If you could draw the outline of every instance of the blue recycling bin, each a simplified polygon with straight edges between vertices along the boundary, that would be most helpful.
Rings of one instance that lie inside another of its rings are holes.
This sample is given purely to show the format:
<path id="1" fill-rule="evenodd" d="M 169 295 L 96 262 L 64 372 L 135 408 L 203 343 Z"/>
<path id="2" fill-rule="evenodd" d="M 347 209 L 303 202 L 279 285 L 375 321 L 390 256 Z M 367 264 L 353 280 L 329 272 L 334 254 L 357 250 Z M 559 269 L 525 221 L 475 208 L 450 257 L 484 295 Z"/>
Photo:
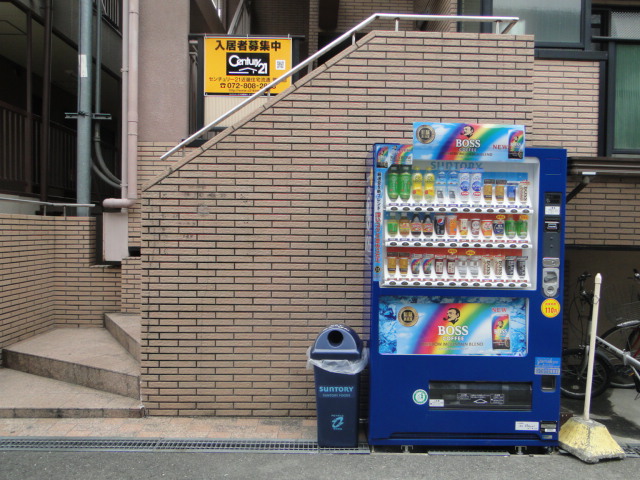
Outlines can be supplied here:
<path id="1" fill-rule="evenodd" d="M 342 324 L 329 326 L 320 333 L 309 351 L 309 363 L 314 366 L 317 418 L 317 428 L 318 446 L 323 447 L 357 447 L 359 430 L 359 390 L 360 372 L 365 368 L 368 361 L 368 350 L 363 347 L 363 343 L 354 330 Z"/>

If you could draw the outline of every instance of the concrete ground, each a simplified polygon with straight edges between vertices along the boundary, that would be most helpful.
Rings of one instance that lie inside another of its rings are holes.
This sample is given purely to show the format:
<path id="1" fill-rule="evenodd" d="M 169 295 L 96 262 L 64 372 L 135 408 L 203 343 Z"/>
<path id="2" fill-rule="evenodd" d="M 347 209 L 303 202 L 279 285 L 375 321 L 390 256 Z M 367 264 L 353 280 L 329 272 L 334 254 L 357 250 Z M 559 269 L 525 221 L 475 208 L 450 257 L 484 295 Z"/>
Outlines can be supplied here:
<path id="1" fill-rule="evenodd" d="M 122 438 L 189 438 L 230 439 L 294 440 L 316 441 L 316 419 L 294 418 L 166 417 L 146 417 L 144 418 L 0 418 L 0 437 L 99 437 Z M 615 439 L 622 444 L 640 444 L 640 398 L 636 400 L 636 390 L 618 389 L 609 389 L 605 394 L 592 400 L 591 418 L 604 424 Z M 580 416 L 583 411 L 583 401 L 562 399 L 562 408 Z"/>
<path id="2" fill-rule="evenodd" d="M 590 411 L 590 418 L 605 425 L 615 440 L 620 444 L 640 444 L 640 398 L 634 389 L 620 389 L 610 388 L 600 396 L 592 399 Z M 584 401 L 562 399 L 563 408 L 572 412 L 576 415 L 583 415 Z"/>
<path id="3" fill-rule="evenodd" d="M 603 461 L 589 466 L 567 453 L 510 455 L 495 452 L 489 455 L 481 452 L 435 453 L 386 453 L 377 450 L 372 454 L 347 454 L 303 452 L 297 454 L 270 452 L 260 453 L 239 450 L 235 452 L 121 451 L 117 449 L 60 451 L 54 449 L 39 451 L 31 449 L 20 450 L 2 449 L 2 439 L 34 439 L 43 437 L 57 441 L 74 438 L 95 439 L 180 439 L 281 440 L 316 441 L 315 419 L 288 418 L 214 418 L 147 417 L 143 418 L 62 418 L 20 419 L 0 418 L 0 480 L 16 479 L 115 480 L 158 478 L 187 479 L 274 479 L 332 479 L 336 478 L 363 479 L 448 479 L 452 478 L 495 479 L 523 478 L 568 480 L 637 478 L 640 456 L 636 454 L 624 460 Z M 635 445 L 636 453 L 640 451 L 640 401 L 633 390 L 611 389 L 592 403 L 591 418 L 604 424 L 619 443 L 626 447 Z M 581 414 L 583 407 L 582 402 L 563 399 L 563 408 Z"/>
<path id="4" fill-rule="evenodd" d="M 371 455 L 227 453 L 180 453 L 44 452 L 0 452 L 0 480 L 41 480 L 101 480 L 190 479 L 260 479 L 297 480 L 301 479 L 398 480 L 448 480 L 461 478 L 478 480 L 539 479 L 585 480 L 589 479 L 614 480 L 638 478 L 638 459 L 610 461 L 588 465 L 568 455 L 552 455 L 536 456 L 522 455 L 500 456 L 449 456 L 414 454 L 375 454 Z"/>

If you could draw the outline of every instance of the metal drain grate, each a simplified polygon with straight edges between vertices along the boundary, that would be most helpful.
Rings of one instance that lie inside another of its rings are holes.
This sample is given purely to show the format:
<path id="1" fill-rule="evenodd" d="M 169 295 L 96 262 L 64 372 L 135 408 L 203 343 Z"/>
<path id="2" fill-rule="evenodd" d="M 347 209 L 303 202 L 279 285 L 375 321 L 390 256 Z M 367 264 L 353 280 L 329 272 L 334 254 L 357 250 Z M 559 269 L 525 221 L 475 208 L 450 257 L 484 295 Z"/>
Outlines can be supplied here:
<path id="1" fill-rule="evenodd" d="M 632 445 L 625 445 L 621 446 L 623 449 L 628 458 L 640 458 L 640 444 L 634 444 Z"/>
<path id="2" fill-rule="evenodd" d="M 370 450 L 366 443 L 362 443 L 356 448 L 329 448 L 319 447 L 316 442 L 304 441 L 235 440 L 211 440 L 175 439 L 146 439 L 142 440 L 109 438 L 55 438 L 21 437 L 19 438 L 0 438 L 0 451 L 15 450 L 77 451 L 106 451 L 119 452 L 123 451 L 146 452 L 169 451 L 198 452 L 208 452 L 279 453 L 324 453 L 369 454 Z"/>

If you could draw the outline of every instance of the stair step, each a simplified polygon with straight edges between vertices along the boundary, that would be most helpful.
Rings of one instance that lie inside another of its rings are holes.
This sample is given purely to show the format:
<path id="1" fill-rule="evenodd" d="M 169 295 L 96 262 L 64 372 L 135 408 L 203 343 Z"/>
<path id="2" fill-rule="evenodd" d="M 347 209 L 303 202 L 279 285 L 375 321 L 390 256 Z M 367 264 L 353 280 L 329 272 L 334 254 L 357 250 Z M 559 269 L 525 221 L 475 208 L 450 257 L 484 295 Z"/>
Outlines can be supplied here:
<path id="1" fill-rule="evenodd" d="M 129 397 L 136 399 L 140 399 L 139 378 L 140 374 L 139 363 L 103 328 L 58 328 L 7 347 L 3 349 L 3 366 L 24 372 Z"/>
<path id="2" fill-rule="evenodd" d="M 141 326 L 141 319 L 139 315 L 127 314 L 113 312 L 113 313 L 105 313 L 104 326 L 119 343 L 138 361 L 140 361 Z"/>
<path id="3" fill-rule="evenodd" d="M 139 418 L 144 416 L 144 409 L 140 401 L 127 397 L 43 377 L 5 368 L 0 368 L 0 385 L 2 385 L 2 395 L 0 395 L 0 418 Z"/>

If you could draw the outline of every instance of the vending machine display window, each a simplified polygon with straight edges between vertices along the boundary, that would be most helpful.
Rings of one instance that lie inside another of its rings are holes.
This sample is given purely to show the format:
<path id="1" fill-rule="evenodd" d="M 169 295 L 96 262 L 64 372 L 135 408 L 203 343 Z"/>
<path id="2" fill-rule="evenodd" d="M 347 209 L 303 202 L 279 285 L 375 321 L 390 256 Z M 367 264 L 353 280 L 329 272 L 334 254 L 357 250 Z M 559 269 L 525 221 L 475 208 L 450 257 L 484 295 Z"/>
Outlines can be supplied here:
<path id="1" fill-rule="evenodd" d="M 377 153 L 378 163 L 377 180 L 380 186 L 376 203 L 379 224 L 376 230 L 380 236 L 376 241 L 381 250 L 376 270 L 383 285 L 390 287 L 423 286 L 452 287 L 472 287 L 534 289 L 536 280 L 536 250 L 532 248 L 537 232 L 537 191 L 530 186 L 537 184 L 539 173 L 538 159 L 526 158 L 517 163 L 505 165 L 498 162 L 460 162 L 416 159 L 407 146 L 381 146 Z"/>

